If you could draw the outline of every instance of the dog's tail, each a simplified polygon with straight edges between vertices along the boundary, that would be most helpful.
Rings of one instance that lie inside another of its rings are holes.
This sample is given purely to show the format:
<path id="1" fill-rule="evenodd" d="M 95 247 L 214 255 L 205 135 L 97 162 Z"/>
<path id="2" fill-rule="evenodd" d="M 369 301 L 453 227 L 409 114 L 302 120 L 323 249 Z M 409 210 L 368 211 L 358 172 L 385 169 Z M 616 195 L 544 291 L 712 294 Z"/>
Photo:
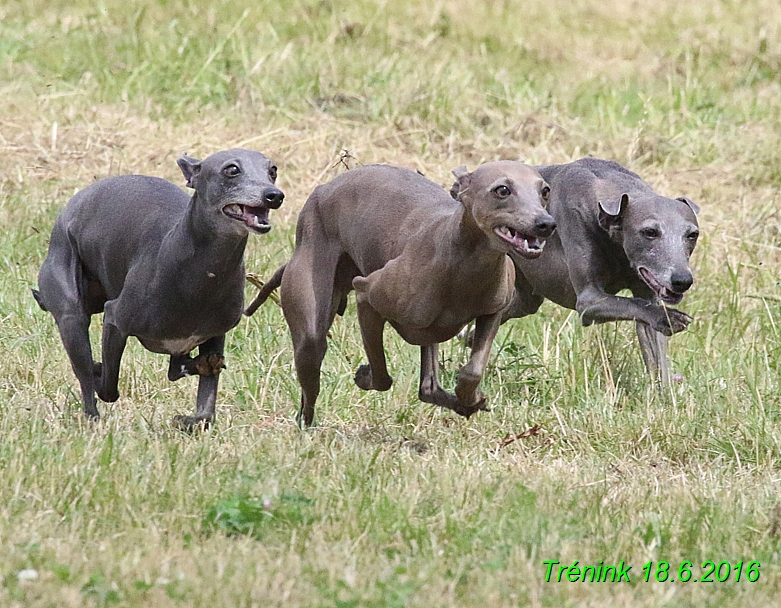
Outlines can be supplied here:
<path id="1" fill-rule="evenodd" d="M 260 289 L 259 293 L 245 310 L 243 315 L 250 316 L 271 296 L 275 301 L 277 297 L 272 295 L 272 292 L 280 286 L 286 266 L 285 264 L 278 268 L 271 278 L 265 283 L 255 275 L 251 273 L 247 275 L 247 280 Z"/>
<path id="2" fill-rule="evenodd" d="M 41 296 L 39 291 L 35 289 L 31 289 L 34 298 L 42 310 L 48 312 L 48 310 L 44 304 Z"/>

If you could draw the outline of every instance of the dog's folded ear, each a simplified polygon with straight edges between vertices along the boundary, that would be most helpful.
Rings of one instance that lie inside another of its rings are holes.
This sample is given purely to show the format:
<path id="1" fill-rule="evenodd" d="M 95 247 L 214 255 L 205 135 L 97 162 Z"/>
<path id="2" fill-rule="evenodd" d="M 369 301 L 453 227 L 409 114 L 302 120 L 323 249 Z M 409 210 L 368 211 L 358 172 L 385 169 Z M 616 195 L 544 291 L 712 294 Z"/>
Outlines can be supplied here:
<path id="1" fill-rule="evenodd" d="M 462 193 L 467 189 L 471 180 L 471 173 L 468 172 L 466 166 L 461 166 L 451 171 L 456 178 L 456 180 L 449 191 L 453 199 L 460 201 Z"/>
<path id="2" fill-rule="evenodd" d="M 700 210 L 699 206 L 695 204 L 692 200 L 686 197 L 677 197 L 676 200 L 684 203 L 690 207 L 693 212 L 697 215 L 699 214 Z"/>
<path id="3" fill-rule="evenodd" d="M 620 225 L 622 215 L 626 208 L 629 202 L 629 194 L 623 193 L 620 198 L 608 201 L 599 201 L 599 209 L 598 222 L 601 227 L 606 230 L 615 226 Z"/>
<path id="4" fill-rule="evenodd" d="M 184 152 L 181 157 L 177 159 L 177 163 L 182 172 L 185 179 L 187 187 L 194 188 L 194 180 L 200 172 L 201 168 L 201 161 L 190 157 Z"/>

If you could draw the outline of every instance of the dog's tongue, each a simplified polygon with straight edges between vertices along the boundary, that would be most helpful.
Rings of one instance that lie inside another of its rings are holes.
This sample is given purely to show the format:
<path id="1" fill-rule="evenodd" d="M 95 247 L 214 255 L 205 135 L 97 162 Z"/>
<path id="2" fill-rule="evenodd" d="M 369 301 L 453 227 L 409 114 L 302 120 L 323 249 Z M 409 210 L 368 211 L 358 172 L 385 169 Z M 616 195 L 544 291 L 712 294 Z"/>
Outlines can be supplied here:
<path id="1" fill-rule="evenodd" d="M 669 289 L 663 286 L 657 295 L 665 302 L 669 304 L 677 304 L 683 300 L 684 294 L 678 293 Z"/>
<path id="2" fill-rule="evenodd" d="M 258 229 L 262 229 L 269 227 L 268 218 L 269 212 L 267 208 L 263 207 L 252 207 L 245 205 L 242 208 L 242 217 L 249 227 Z"/>
<path id="3" fill-rule="evenodd" d="M 663 302 L 670 304 L 678 304 L 683 298 L 684 294 L 673 291 L 662 284 L 648 269 L 641 267 L 639 269 L 639 273 L 646 283 Z"/>

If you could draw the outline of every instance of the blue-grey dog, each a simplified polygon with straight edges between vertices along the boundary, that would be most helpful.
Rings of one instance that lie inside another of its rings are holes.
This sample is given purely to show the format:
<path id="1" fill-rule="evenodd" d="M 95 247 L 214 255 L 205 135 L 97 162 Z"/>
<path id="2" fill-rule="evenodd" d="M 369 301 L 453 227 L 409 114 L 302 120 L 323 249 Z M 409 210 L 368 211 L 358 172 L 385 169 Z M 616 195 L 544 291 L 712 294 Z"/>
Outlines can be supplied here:
<path id="1" fill-rule="evenodd" d="M 39 291 L 32 291 L 41 308 L 53 315 L 82 392 L 85 416 L 99 419 L 95 393 L 105 402 L 117 401 L 120 362 L 128 337 L 133 335 L 151 352 L 170 355 L 169 380 L 174 381 L 186 375 L 199 375 L 196 411 L 193 416 L 177 416 L 176 423 L 185 430 L 208 425 L 214 420 L 218 376 L 224 365 L 223 348 L 226 334 L 242 317 L 245 274 L 243 257 L 249 233 L 269 232 L 268 210 L 281 206 L 284 196 L 275 184 L 277 168 L 260 152 L 234 149 L 215 153 L 202 162 L 184 155 L 177 161 L 189 187 L 196 190 L 191 198 L 175 184 L 155 177 L 132 175 L 111 177 L 92 184 L 73 196 L 55 223 L 47 257 L 38 275 Z M 103 312 L 102 363 L 94 362 L 88 332 L 91 315 Z M 189 355 L 196 346 L 200 350 L 196 358 Z"/>
<path id="2" fill-rule="evenodd" d="M 536 167 L 551 189 L 549 209 L 558 226 L 538 260 L 533 263 L 510 252 L 516 267 L 516 296 L 513 304 L 504 311 L 503 320 L 535 313 L 545 298 L 580 313 L 583 325 L 621 320 L 634 320 L 642 353 L 648 371 L 664 385 L 670 381 L 669 363 L 666 354 L 667 337 L 685 329 L 691 321 L 691 316 L 671 306 L 679 304 L 694 281 L 688 262 L 698 240 L 697 205 L 686 197 L 670 198 L 659 195 L 637 175 L 612 161 L 585 158 L 570 164 Z M 633 293 L 632 298 L 615 295 L 625 288 Z"/>

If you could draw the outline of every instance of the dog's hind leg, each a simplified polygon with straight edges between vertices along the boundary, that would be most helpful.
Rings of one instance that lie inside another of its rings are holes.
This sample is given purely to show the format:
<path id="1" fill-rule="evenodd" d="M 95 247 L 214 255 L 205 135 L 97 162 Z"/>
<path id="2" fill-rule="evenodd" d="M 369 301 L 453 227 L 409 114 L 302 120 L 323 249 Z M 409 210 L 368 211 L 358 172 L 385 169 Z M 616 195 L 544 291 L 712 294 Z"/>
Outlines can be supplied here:
<path id="1" fill-rule="evenodd" d="M 341 250 L 336 247 L 326 245 L 318 247 L 298 247 L 286 267 L 282 281 L 280 297 L 284 314 L 291 333 L 297 377 L 302 389 L 301 405 L 297 418 L 299 425 L 304 428 L 312 425 L 314 417 L 314 406 L 320 391 L 320 368 L 327 349 L 327 335 L 336 313 L 334 282 Z"/>
<path id="2" fill-rule="evenodd" d="M 224 366 L 224 350 L 225 338 L 224 334 L 210 339 L 200 345 L 198 357 L 194 359 L 199 379 L 195 414 L 191 416 L 176 416 L 173 421 L 180 429 L 186 432 L 191 432 L 195 430 L 208 428 L 213 422 L 215 417 L 216 398 L 218 387 L 219 375 Z"/>
<path id="3" fill-rule="evenodd" d="M 371 305 L 366 297 L 365 292 L 356 286 L 356 297 L 358 318 L 364 347 L 369 363 L 360 366 L 355 375 L 355 382 L 362 390 L 373 390 L 384 391 L 389 390 L 392 385 L 392 379 L 387 370 L 387 366 L 383 343 L 383 332 L 385 320 Z M 356 277 L 354 284 L 361 285 L 365 284 L 366 279 L 362 277 Z"/>
<path id="4" fill-rule="evenodd" d="M 80 384 L 85 418 L 96 420 L 100 418 L 95 396 L 97 381 L 89 336 L 90 317 L 85 314 L 80 312 L 67 313 L 56 318 L 57 324 L 64 347 L 71 363 L 72 368 Z"/>
<path id="5" fill-rule="evenodd" d="M 646 367 L 653 381 L 659 382 L 661 386 L 667 386 L 670 382 L 670 376 L 669 361 L 667 355 L 667 346 L 668 338 L 645 323 L 636 322 L 636 330 L 641 351 Z"/>
<path id="6" fill-rule="evenodd" d="M 83 280 L 82 267 L 74 248 L 63 231 L 55 229 L 52 234 L 50 253 L 39 274 L 39 291 L 34 293 L 35 297 L 42 309 L 47 310 L 54 316 L 63 344 L 74 372 L 80 384 L 84 414 L 89 419 L 99 419 L 100 415 L 96 404 L 96 365 L 94 361 L 89 336 L 90 316 L 85 309 L 82 292 Z"/>

